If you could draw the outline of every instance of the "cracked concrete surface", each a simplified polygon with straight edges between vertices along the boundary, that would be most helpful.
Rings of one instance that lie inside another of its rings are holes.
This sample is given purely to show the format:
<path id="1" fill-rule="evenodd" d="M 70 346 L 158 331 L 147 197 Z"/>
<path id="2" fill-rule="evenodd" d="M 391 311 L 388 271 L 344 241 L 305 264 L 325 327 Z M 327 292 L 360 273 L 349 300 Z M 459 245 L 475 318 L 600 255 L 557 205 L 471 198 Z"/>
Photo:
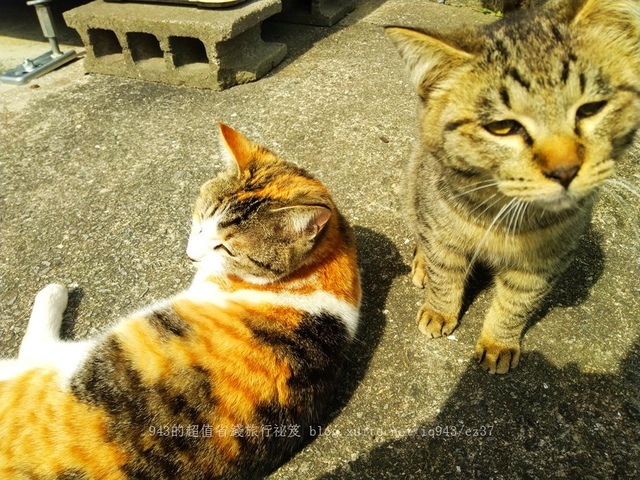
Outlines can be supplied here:
<path id="1" fill-rule="evenodd" d="M 99 331 L 122 315 L 187 286 L 192 275 L 184 256 L 192 202 L 200 185 L 223 164 L 218 152 L 215 121 L 222 120 L 316 174 L 331 190 L 340 208 L 356 227 L 365 292 L 362 327 L 347 376 L 330 423 L 318 437 L 270 478 L 277 479 L 398 479 L 449 478 L 472 479 L 631 479 L 640 477 L 640 218 L 637 197 L 618 188 L 603 191 L 579 255 L 525 335 L 521 365 L 507 376 L 493 377 L 480 370 L 471 357 L 492 288 L 481 275 L 472 281 L 476 295 L 453 338 L 428 341 L 413 323 L 421 297 L 408 275 L 413 240 L 402 213 L 403 172 L 416 132 L 415 100 L 398 56 L 381 31 L 384 24 L 439 27 L 494 20 L 470 8 L 457 8 L 421 0 L 361 0 L 353 13 L 332 28 L 271 24 L 265 28 L 265 38 L 288 44 L 289 54 L 282 64 L 260 81 L 215 92 L 84 73 L 78 61 L 22 87 L 0 86 L 1 226 L 0 355 L 16 356 L 35 293 L 50 281 L 74 286 L 63 334 L 80 339 Z M 8 44 L 44 51 L 27 8 L 16 24 L 0 19 L 0 64 L 5 70 L 19 61 L 22 50 L 4 49 Z M 622 162 L 618 177 L 637 186 L 640 180 L 640 139 Z M 82 50 L 70 32 L 63 42 Z"/>

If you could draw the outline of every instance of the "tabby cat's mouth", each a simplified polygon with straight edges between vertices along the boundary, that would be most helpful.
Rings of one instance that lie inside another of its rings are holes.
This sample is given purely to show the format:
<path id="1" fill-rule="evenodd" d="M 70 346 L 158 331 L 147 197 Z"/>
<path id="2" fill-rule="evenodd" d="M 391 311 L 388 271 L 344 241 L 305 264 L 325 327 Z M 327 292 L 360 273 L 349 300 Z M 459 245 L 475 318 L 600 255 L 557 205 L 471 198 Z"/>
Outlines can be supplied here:
<path id="1" fill-rule="evenodd" d="M 577 207 L 579 203 L 577 199 L 573 196 L 566 192 L 554 198 L 548 198 L 540 199 L 535 202 L 541 209 L 552 212 L 560 212 L 560 211 L 572 209 Z"/>

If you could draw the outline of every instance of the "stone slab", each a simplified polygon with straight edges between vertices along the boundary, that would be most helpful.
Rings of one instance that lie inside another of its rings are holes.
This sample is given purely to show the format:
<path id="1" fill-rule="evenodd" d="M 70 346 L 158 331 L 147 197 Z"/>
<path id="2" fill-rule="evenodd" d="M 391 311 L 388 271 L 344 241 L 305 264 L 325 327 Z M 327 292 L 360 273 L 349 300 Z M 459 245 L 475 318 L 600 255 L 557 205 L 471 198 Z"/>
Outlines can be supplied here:
<path id="1" fill-rule="evenodd" d="M 434 1 L 438 1 L 438 3 L 444 3 L 449 6 L 464 7 L 468 7 L 476 9 L 487 9 L 496 12 L 509 12 L 514 10 L 532 8 L 540 5 L 547 0 L 443 0 L 445 1 L 431 0 Z"/>
<path id="2" fill-rule="evenodd" d="M 286 22 L 312 25 L 319 26 L 332 26 L 355 9 L 355 0 L 283 0 L 283 9 L 282 13 L 276 16 L 276 20 Z"/>
<path id="3" fill-rule="evenodd" d="M 89 4 L 81 6 L 64 13 L 66 23 L 77 30 L 86 48 L 85 69 L 90 72 L 135 78 L 171 84 L 219 90 L 238 84 L 253 81 L 265 75 L 285 57 L 287 49 L 285 44 L 264 42 L 261 37 L 261 22 L 281 11 L 281 0 L 254 0 L 232 8 L 213 10 L 194 8 L 189 6 L 155 5 L 143 3 L 111 3 L 97 0 Z"/>

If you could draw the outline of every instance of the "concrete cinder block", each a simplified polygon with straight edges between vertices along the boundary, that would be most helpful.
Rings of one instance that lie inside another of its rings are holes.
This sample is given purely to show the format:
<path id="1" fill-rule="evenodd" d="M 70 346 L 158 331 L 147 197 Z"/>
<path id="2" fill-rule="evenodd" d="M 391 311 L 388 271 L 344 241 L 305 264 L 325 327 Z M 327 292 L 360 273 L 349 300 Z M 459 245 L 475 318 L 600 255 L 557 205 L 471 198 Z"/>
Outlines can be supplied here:
<path id="1" fill-rule="evenodd" d="M 355 9 L 355 0 L 283 0 L 283 12 L 274 18 L 279 21 L 320 26 L 329 26 L 333 25 Z"/>
<path id="2" fill-rule="evenodd" d="M 532 8 L 540 5 L 546 2 L 548 0 L 445 0 L 444 3 L 451 6 L 478 8 L 486 8 L 495 12 L 509 12 L 514 10 Z M 439 0 L 431 0 L 435 2 Z"/>
<path id="3" fill-rule="evenodd" d="M 261 37 L 261 23 L 281 11 L 281 0 L 254 0 L 234 8 L 210 10 L 183 6 L 155 5 L 140 3 L 107 3 L 101 0 L 90 3 L 63 13 L 66 23 L 77 30 L 86 48 L 85 69 L 90 72 L 135 78 L 171 84 L 219 90 L 258 79 L 267 73 L 285 57 L 287 49 L 285 44 L 265 42 Z"/>
<path id="4" fill-rule="evenodd" d="M 519 5 L 523 3 L 522 0 L 482 0 L 481 3 L 483 8 L 487 8 L 493 11 L 498 12 L 506 12 L 518 9 L 522 5 Z"/>

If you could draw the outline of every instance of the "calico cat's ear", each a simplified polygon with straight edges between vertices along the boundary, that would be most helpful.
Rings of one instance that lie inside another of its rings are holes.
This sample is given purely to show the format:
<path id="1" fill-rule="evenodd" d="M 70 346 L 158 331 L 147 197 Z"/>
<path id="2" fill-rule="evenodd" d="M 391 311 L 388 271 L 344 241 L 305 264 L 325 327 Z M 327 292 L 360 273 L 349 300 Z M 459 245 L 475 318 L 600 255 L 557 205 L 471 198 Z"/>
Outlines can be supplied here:
<path id="1" fill-rule="evenodd" d="M 411 81 L 419 95 L 425 99 L 437 83 L 445 78 L 451 70 L 472 58 L 471 54 L 464 51 L 431 34 L 402 27 L 386 27 L 385 33 L 397 48 L 409 72 Z"/>
<path id="2" fill-rule="evenodd" d="M 222 123 L 219 123 L 221 142 L 221 153 L 229 166 L 236 169 L 239 177 L 241 176 L 241 172 L 247 168 L 250 163 L 254 160 L 256 148 L 256 145 L 236 130 Z"/>
<path id="3" fill-rule="evenodd" d="M 323 206 L 311 206 L 303 205 L 281 208 L 271 211 L 278 216 L 278 232 L 289 240 L 305 239 L 310 240 L 314 239 L 322 230 L 327 223 L 331 216 L 331 210 Z"/>

